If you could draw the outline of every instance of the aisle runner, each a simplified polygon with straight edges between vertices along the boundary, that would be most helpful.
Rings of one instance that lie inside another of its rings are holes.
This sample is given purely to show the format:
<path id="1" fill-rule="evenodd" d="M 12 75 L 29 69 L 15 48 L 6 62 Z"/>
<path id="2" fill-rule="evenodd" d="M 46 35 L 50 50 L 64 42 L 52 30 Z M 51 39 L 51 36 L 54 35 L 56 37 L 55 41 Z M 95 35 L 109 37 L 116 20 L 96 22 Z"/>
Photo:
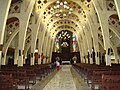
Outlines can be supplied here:
<path id="1" fill-rule="evenodd" d="M 76 90 L 75 83 L 74 83 L 72 75 L 70 69 L 71 66 L 69 65 L 63 65 L 61 69 L 51 80 L 44 88 L 43 90 Z"/>

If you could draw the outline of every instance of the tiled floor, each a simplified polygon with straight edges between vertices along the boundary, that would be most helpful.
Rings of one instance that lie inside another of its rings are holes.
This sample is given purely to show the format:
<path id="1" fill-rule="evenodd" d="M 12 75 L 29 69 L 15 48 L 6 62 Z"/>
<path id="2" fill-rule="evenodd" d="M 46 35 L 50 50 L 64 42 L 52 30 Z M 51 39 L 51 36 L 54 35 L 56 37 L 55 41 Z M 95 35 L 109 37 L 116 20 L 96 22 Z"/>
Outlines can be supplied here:
<path id="1" fill-rule="evenodd" d="M 65 65 L 61 66 L 61 67 L 60 71 L 56 71 L 56 70 L 49 75 L 47 77 L 40 81 L 36 84 L 33 86 L 32 86 L 30 90 L 91 90 L 88 86 L 87 84 L 82 77 L 78 74 L 74 68 L 70 68 L 73 66 L 69 65 Z"/>
<path id="2" fill-rule="evenodd" d="M 70 70 L 71 66 L 72 65 L 63 65 L 61 68 L 61 69 L 50 81 L 43 89 L 44 90 L 77 90 L 75 84 Z"/>

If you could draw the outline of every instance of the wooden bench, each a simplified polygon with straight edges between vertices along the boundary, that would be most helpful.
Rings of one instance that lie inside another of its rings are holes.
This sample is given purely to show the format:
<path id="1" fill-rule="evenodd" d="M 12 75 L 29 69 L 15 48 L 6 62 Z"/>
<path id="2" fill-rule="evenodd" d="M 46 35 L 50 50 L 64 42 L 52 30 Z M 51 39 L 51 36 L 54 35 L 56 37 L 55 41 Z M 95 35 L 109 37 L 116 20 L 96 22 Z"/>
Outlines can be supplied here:
<path id="1" fill-rule="evenodd" d="M 17 71 L 22 72 L 26 72 L 26 77 L 29 77 L 29 83 L 34 85 L 36 82 L 36 73 L 35 73 L 33 68 L 19 68 L 21 69 L 17 69 Z"/>
<path id="2" fill-rule="evenodd" d="M 92 82 L 92 90 L 96 90 L 97 88 L 97 90 L 101 88 L 102 80 L 102 75 L 120 75 L 120 71 L 94 71 L 93 74 L 91 82 Z"/>
<path id="3" fill-rule="evenodd" d="M 21 72 L 17 71 L 19 72 L 13 71 L 0 71 L 0 75 L 11 75 L 15 82 L 16 81 L 17 82 L 17 86 L 22 85 L 24 85 L 25 89 L 26 90 L 30 89 L 29 88 L 29 77 L 26 76 L 26 72 Z"/>
<path id="4" fill-rule="evenodd" d="M 0 90 L 17 90 L 17 82 L 15 82 L 11 75 L 0 75 Z"/>
<path id="5" fill-rule="evenodd" d="M 102 80 L 102 76 L 103 74 L 112 75 L 120 75 L 120 71 L 116 71 L 119 69 L 120 69 L 120 66 L 119 65 L 115 65 L 110 67 L 111 66 L 98 65 L 94 65 L 90 64 L 92 65 L 88 64 L 73 64 L 73 66 L 77 72 L 82 76 L 80 77 L 83 77 L 85 81 L 87 81 L 88 84 L 92 90 L 99 90 L 101 88 Z M 116 69 L 117 66 L 118 69 Z"/>
<path id="6" fill-rule="evenodd" d="M 120 90 L 120 75 L 102 75 L 102 89 L 100 90 Z"/>
<path id="7" fill-rule="evenodd" d="M 37 79 L 35 78 L 38 77 L 41 79 L 41 78 L 46 76 L 47 75 L 57 67 L 55 65 L 57 64 L 51 63 L 51 65 L 52 67 L 49 66 L 49 64 L 36 65 L 32 66 L 25 65 L 22 67 L 17 67 L 16 65 L 14 66 L 2 66 L 2 68 L 0 70 L 0 75 L 12 75 L 12 77 L 15 81 L 16 79 L 17 85 L 17 86 L 22 85 L 26 86 L 25 87 L 25 90 L 28 89 L 29 89 L 29 83 L 30 85 L 32 80 L 32 84 L 35 84 Z"/>

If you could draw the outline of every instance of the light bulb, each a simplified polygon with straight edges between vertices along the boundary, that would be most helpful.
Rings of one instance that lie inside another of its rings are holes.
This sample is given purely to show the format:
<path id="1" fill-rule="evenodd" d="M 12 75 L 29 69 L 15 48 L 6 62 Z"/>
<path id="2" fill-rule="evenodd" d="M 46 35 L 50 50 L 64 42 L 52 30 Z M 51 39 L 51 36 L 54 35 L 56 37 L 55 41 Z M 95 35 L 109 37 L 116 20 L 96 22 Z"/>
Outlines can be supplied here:
<path id="1" fill-rule="evenodd" d="M 55 9 L 58 7 L 54 6 L 54 10 Z"/>
<path id="2" fill-rule="evenodd" d="M 72 12 L 69 12 L 70 15 Z"/>
<path id="3" fill-rule="evenodd" d="M 85 28 L 85 26 L 82 27 Z"/>
<path id="4" fill-rule="evenodd" d="M 71 11 L 74 9 L 70 8 L 70 12 Z"/>
<path id="5" fill-rule="evenodd" d="M 68 9 L 71 7 L 67 6 L 67 10 Z"/>
<path id="6" fill-rule="evenodd" d="M 65 6 L 64 4 L 64 8 L 67 8 L 66 4 Z"/>
<path id="7" fill-rule="evenodd" d="M 9 34 L 12 34 L 11 30 Z"/>
<path id="8" fill-rule="evenodd" d="M 63 14 L 63 16 L 66 16 L 66 14 Z"/>
<path id="9" fill-rule="evenodd" d="M 64 1 L 64 4 L 67 4 L 67 1 Z"/>
<path id="10" fill-rule="evenodd" d="M 60 10 L 61 13 L 63 10 Z"/>
<path id="11" fill-rule="evenodd" d="M 51 10 L 54 10 L 52 7 Z"/>
<path id="12" fill-rule="evenodd" d="M 58 8 L 60 8 L 60 5 L 55 6 Z"/>
<path id="13" fill-rule="evenodd" d="M 61 2 L 60 4 L 62 7 L 63 3 L 63 2 Z"/>
<path id="14" fill-rule="evenodd" d="M 59 16 L 59 14 L 56 14 L 56 16 Z"/>
<path id="15" fill-rule="evenodd" d="M 58 4 L 61 2 L 59 1 L 55 2 Z"/>

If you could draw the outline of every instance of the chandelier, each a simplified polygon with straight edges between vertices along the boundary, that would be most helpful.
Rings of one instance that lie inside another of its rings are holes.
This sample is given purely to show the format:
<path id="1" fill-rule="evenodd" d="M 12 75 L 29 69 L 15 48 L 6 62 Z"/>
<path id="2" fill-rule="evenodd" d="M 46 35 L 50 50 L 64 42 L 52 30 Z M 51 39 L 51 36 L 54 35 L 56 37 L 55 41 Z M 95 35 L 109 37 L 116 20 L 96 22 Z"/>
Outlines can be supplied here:
<path id="1" fill-rule="evenodd" d="M 57 0 L 59 1 L 56 1 L 54 8 L 53 6 L 54 10 L 57 10 L 58 12 L 57 14 L 56 12 L 56 17 L 65 17 L 70 14 L 71 14 L 73 10 L 74 9 L 69 6 L 67 1 L 61 0 Z"/>
<path id="2" fill-rule="evenodd" d="M 63 39 L 64 40 L 72 38 L 71 37 L 71 36 L 68 32 L 64 30 L 64 31 L 61 32 L 58 36 L 59 39 Z"/>

